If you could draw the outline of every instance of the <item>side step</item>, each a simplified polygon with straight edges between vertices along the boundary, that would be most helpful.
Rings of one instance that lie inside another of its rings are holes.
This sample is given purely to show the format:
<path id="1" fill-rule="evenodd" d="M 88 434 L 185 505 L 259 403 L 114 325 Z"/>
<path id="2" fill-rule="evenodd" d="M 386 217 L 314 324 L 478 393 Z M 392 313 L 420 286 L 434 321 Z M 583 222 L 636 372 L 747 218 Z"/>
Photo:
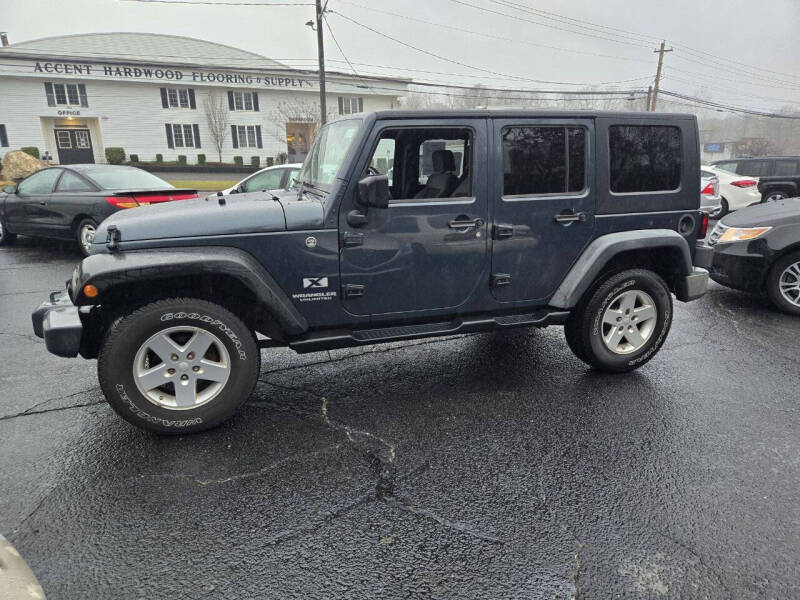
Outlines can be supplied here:
<path id="1" fill-rule="evenodd" d="M 302 353 L 419 338 L 487 331 L 513 327 L 534 326 L 542 327 L 550 325 L 563 324 L 569 315 L 568 311 L 541 310 L 533 313 L 514 314 L 493 316 L 475 316 L 456 319 L 451 321 L 404 325 L 348 331 L 344 330 L 332 330 L 309 333 L 290 342 L 289 346 L 297 352 Z"/>

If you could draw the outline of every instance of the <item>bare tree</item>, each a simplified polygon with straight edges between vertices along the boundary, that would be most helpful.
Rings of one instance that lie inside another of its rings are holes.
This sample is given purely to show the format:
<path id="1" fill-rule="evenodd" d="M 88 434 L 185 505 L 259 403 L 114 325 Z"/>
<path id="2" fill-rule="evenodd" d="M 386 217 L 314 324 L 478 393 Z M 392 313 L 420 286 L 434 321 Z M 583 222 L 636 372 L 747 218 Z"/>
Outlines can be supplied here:
<path id="1" fill-rule="evenodd" d="M 209 92 L 204 102 L 204 106 L 208 129 L 215 148 L 217 149 L 219 162 L 222 162 L 221 155 L 229 130 L 229 112 L 226 97 L 215 90 Z"/>

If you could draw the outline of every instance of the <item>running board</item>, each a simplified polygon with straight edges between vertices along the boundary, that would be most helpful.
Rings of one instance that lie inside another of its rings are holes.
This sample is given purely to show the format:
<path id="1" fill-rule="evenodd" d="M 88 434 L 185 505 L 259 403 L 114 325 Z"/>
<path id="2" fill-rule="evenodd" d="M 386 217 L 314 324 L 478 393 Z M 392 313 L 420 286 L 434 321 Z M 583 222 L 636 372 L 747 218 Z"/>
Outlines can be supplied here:
<path id="1" fill-rule="evenodd" d="M 479 316 L 460 318 L 450 321 L 355 330 L 351 331 L 341 330 L 331 330 L 309 333 L 290 342 L 289 346 L 299 353 L 303 353 L 365 345 L 420 338 L 488 331 L 516 327 L 534 326 L 539 327 L 563 324 L 569 315 L 569 311 L 557 311 L 541 310 L 531 313 L 501 315 L 489 317 Z"/>

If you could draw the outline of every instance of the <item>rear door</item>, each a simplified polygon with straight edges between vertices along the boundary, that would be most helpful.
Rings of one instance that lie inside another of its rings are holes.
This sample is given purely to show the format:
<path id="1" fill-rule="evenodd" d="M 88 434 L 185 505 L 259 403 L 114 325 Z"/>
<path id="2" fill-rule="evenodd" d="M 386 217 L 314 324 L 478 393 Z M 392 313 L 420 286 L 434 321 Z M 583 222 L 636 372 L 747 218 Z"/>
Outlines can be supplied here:
<path id="1" fill-rule="evenodd" d="M 593 178 L 594 152 L 594 122 L 590 119 L 549 119 L 520 118 L 492 120 L 493 165 L 491 169 L 490 190 L 494 213 L 492 227 L 492 295 L 499 301 L 544 301 L 553 293 L 577 258 L 593 237 L 595 220 L 595 195 Z"/>

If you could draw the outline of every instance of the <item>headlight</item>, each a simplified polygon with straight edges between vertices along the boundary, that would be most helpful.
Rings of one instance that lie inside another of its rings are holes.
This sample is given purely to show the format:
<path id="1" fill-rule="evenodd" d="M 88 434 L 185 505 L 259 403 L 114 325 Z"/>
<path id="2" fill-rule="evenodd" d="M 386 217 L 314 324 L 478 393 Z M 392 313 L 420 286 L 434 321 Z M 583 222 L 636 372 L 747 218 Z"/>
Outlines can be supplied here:
<path id="1" fill-rule="evenodd" d="M 726 229 L 718 240 L 718 243 L 727 243 L 741 241 L 751 240 L 759 237 L 773 228 L 771 227 L 741 228 L 730 227 Z"/>

